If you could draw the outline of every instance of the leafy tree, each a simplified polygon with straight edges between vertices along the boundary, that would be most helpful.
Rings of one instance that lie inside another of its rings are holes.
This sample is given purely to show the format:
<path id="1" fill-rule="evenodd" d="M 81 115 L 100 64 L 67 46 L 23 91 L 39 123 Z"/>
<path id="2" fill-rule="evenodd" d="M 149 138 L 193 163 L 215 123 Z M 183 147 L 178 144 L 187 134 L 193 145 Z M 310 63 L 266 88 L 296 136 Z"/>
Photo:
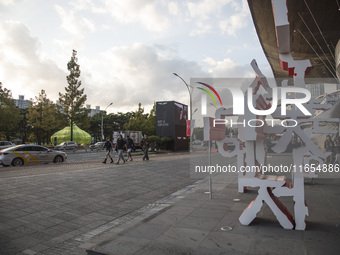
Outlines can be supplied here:
<path id="1" fill-rule="evenodd" d="M 95 138 L 95 141 L 101 141 L 101 113 L 96 113 L 98 114 L 94 114 L 91 118 L 90 116 L 90 123 L 89 132 L 91 136 Z M 104 131 L 104 135 L 106 138 L 105 133 L 105 128 Z M 104 120 L 104 125 L 105 123 L 105 118 Z"/>
<path id="2" fill-rule="evenodd" d="M 2 83 L 0 81 L 0 136 L 4 136 L 6 140 L 10 140 L 10 136 L 12 135 L 15 130 L 15 129 L 20 121 L 20 119 L 19 108 L 16 107 L 14 101 L 12 97 L 11 91 L 3 87 Z"/>
<path id="3" fill-rule="evenodd" d="M 150 111 L 150 114 L 148 115 L 145 127 L 145 131 L 147 134 L 154 135 L 156 134 L 156 103 L 154 103 L 153 107 Z"/>
<path id="4" fill-rule="evenodd" d="M 27 117 L 28 109 L 26 108 L 24 109 L 19 109 L 20 115 L 21 116 L 20 119 L 21 119 L 19 123 L 18 124 L 17 129 L 17 133 L 21 134 L 19 135 L 17 135 L 21 137 L 21 142 L 26 144 L 30 129 L 28 128 L 29 126 L 27 122 Z"/>
<path id="5" fill-rule="evenodd" d="M 165 136 L 161 138 L 161 148 L 166 149 L 172 149 L 172 147 L 173 139 L 171 137 L 167 137 Z"/>
<path id="6" fill-rule="evenodd" d="M 103 129 L 104 137 L 112 137 L 113 131 L 123 131 L 124 129 L 124 124 L 127 123 L 133 114 L 132 112 L 123 113 L 119 112 L 116 114 L 107 114 L 103 113 Z M 96 141 L 101 139 L 101 123 L 102 113 L 97 113 L 99 114 L 96 114 L 90 118 L 90 134 L 94 137 Z"/>
<path id="7" fill-rule="evenodd" d="M 53 133 L 66 125 L 67 123 L 64 117 L 60 113 L 57 107 L 52 101 L 48 99 L 46 94 L 44 90 L 41 90 L 41 92 L 32 106 L 29 107 L 27 115 L 27 123 L 30 127 L 34 133 L 37 139 L 39 145 L 43 142 L 48 143 L 50 137 Z"/>
<path id="8" fill-rule="evenodd" d="M 155 135 L 156 131 L 156 108 L 155 103 L 153 108 L 151 109 L 150 114 L 144 114 L 144 107 L 143 109 L 140 102 L 138 105 L 138 110 L 132 114 L 128 122 L 124 125 L 124 129 L 126 130 L 141 131 L 150 135 Z"/>
<path id="9" fill-rule="evenodd" d="M 73 124 L 76 123 L 81 128 L 85 129 L 89 128 L 89 119 L 88 115 L 89 111 L 83 107 L 87 99 L 86 93 L 84 95 L 84 89 L 79 89 L 81 85 L 81 81 L 79 79 L 81 72 L 80 67 L 77 63 L 78 60 L 77 55 L 77 51 L 73 50 L 72 56 L 70 61 L 68 62 L 67 67 L 70 73 L 67 77 L 68 87 L 65 87 L 65 94 L 59 93 L 59 100 L 64 112 L 68 118 L 71 128 L 71 140 L 73 140 Z"/>
<path id="10" fill-rule="evenodd" d="M 149 136 L 149 140 L 151 144 L 150 145 L 152 151 L 156 150 L 155 149 L 155 148 L 159 148 L 160 147 L 161 139 L 160 137 L 153 135 L 151 136 Z"/>
<path id="11" fill-rule="evenodd" d="M 133 112 L 121 113 L 123 112 L 119 112 L 116 114 L 109 114 L 108 117 L 113 116 L 113 122 L 114 120 L 113 126 L 113 130 L 121 131 L 125 130 L 124 125 L 129 122 L 129 121 L 134 114 Z M 130 130 L 128 129 L 126 129 L 126 130 Z"/>
<path id="12" fill-rule="evenodd" d="M 127 130 L 139 131 L 140 130 L 144 133 L 146 132 L 144 131 L 146 124 L 147 116 L 148 115 L 144 114 L 144 107 L 143 109 L 140 102 L 138 105 L 138 109 L 134 113 L 129 120 L 124 126 L 124 129 Z"/>

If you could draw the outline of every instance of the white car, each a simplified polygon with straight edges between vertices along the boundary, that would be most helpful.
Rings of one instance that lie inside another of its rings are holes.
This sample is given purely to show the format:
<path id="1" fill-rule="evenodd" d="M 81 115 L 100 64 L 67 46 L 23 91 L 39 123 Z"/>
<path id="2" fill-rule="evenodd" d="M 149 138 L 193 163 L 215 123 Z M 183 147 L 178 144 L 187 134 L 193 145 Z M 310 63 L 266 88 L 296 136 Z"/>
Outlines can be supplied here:
<path id="1" fill-rule="evenodd" d="M 43 146 L 37 145 L 32 145 L 19 145 L 12 147 L 7 148 L 0 151 L 0 164 L 4 166 L 8 166 L 10 165 L 17 166 L 43 163 L 47 163 L 51 162 L 58 163 L 64 162 L 67 158 L 67 154 L 65 152 L 57 151 L 52 150 Z"/>
<path id="2" fill-rule="evenodd" d="M 66 141 L 68 142 L 63 142 L 60 144 L 54 147 L 55 149 L 62 150 L 76 150 L 78 148 L 78 144 L 76 142 L 72 141 Z"/>
<path id="3" fill-rule="evenodd" d="M 94 144 L 92 146 L 91 144 L 89 148 L 92 150 L 96 149 L 99 150 L 104 149 L 104 146 L 105 142 L 98 142 Z"/>
<path id="4" fill-rule="evenodd" d="M 15 146 L 15 144 L 11 143 L 13 142 L 7 141 L 0 141 L 0 150 L 10 147 Z"/>

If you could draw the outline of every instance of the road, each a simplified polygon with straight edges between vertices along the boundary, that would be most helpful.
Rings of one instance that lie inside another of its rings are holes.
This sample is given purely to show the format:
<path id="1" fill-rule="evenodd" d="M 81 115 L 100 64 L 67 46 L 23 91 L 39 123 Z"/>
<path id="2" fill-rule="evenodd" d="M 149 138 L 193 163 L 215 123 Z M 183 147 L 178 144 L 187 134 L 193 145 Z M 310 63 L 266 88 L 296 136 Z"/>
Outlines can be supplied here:
<path id="1" fill-rule="evenodd" d="M 0 168 L 0 254 L 10 255 L 15 254 L 74 254 L 82 244 L 82 239 L 85 235 L 88 241 L 95 230 L 112 221 L 137 210 L 148 207 L 158 200 L 195 182 L 197 180 L 189 177 L 189 154 L 151 155 L 149 161 L 142 162 L 141 156 L 136 156 L 134 161 L 118 165 L 101 163 L 105 152 L 94 152 L 76 151 L 75 153 L 69 152 L 67 163 L 17 167 Z"/>
<path id="2" fill-rule="evenodd" d="M 67 162 L 70 163 L 77 162 L 94 161 L 98 160 L 102 162 L 105 157 L 105 150 L 92 150 L 94 151 L 89 150 L 85 150 L 81 149 L 83 150 L 69 151 L 64 151 L 67 153 L 68 157 Z M 142 152 L 140 151 L 135 151 L 137 152 L 132 152 L 133 157 L 141 158 L 142 156 Z M 117 159 L 117 152 L 113 152 L 112 156 Z M 124 158 L 126 155 L 126 153 L 124 153 Z"/>

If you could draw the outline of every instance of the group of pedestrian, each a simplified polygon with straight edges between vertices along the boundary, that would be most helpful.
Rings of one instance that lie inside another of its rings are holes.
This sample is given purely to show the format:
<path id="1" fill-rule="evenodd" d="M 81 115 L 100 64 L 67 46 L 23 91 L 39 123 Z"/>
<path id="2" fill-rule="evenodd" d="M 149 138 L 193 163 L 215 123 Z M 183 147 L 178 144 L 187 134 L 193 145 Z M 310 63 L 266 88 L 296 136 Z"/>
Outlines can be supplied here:
<path id="1" fill-rule="evenodd" d="M 119 163 L 122 158 L 123 163 L 124 163 L 130 159 L 130 161 L 133 161 L 131 152 L 134 146 L 134 142 L 128 135 L 126 141 L 123 139 L 122 135 L 119 135 L 115 146 L 115 149 L 118 153 L 118 159 L 116 163 L 116 164 L 120 164 Z M 106 154 L 103 163 L 106 164 L 108 157 L 109 159 L 110 157 L 111 161 L 110 163 L 114 163 L 114 161 L 111 155 L 111 152 L 113 152 L 114 146 L 109 137 L 107 137 L 105 143 L 103 147 L 104 148 L 106 149 Z M 145 160 L 149 160 L 148 152 L 150 144 L 149 139 L 147 134 L 144 134 L 144 136 L 141 141 L 141 145 L 143 150 L 143 161 Z M 123 152 L 125 148 L 127 151 L 127 159 L 124 159 Z"/>
<path id="2" fill-rule="evenodd" d="M 328 164 L 340 164 L 340 139 L 339 135 L 333 142 L 330 135 L 328 135 L 327 134 L 326 139 L 324 142 L 324 148 L 325 152 L 331 152 L 331 156 L 330 154 L 326 159 L 325 163 Z"/>

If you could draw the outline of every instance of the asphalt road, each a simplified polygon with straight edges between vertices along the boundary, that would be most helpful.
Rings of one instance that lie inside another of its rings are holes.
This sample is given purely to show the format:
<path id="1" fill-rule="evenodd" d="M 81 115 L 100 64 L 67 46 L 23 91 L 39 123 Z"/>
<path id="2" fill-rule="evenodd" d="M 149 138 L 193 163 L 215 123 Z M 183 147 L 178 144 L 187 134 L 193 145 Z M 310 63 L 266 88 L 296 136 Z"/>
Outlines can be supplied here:
<path id="1" fill-rule="evenodd" d="M 97 161 L 97 160 L 101 161 L 105 158 L 105 154 L 106 154 L 105 150 L 92 150 L 94 151 L 88 150 L 86 151 L 82 149 L 83 150 L 69 151 L 64 151 L 67 153 L 68 157 L 67 162 L 70 163 L 78 162 L 93 161 Z M 142 152 L 140 151 L 135 151 L 137 152 L 132 152 L 133 157 L 136 157 L 137 159 L 142 158 Z M 111 154 L 114 159 L 117 159 L 117 152 L 114 152 Z M 124 157 L 126 156 L 126 152 L 124 152 Z"/>

